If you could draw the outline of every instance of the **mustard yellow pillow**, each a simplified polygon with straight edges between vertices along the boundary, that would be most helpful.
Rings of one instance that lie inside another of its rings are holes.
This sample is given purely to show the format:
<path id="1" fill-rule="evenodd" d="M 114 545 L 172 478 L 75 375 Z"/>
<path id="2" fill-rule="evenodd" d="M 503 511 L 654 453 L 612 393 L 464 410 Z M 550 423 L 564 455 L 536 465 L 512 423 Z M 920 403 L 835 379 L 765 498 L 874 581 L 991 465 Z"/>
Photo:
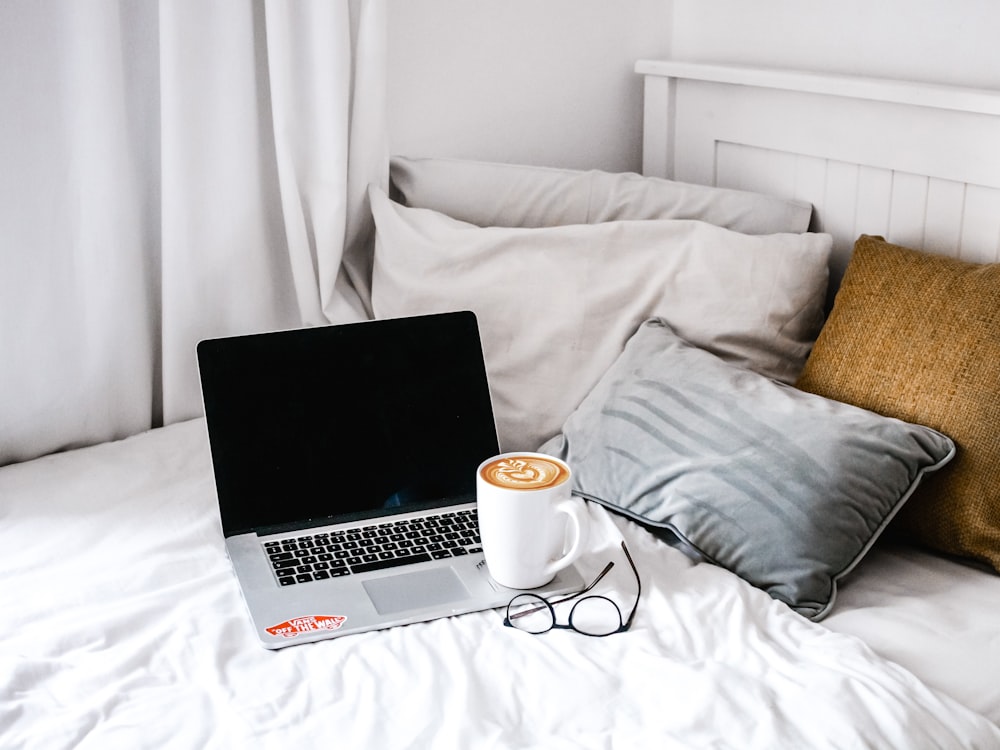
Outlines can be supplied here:
<path id="1" fill-rule="evenodd" d="M 926 425 L 950 436 L 958 447 L 956 458 L 941 471 L 927 478 L 894 521 L 895 529 L 914 541 L 943 552 L 981 560 L 1000 572 L 1000 264 L 976 264 L 892 245 L 879 237 L 862 236 L 857 242 L 832 311 L 796 384 L 801 389 L 909 422 Z"/>

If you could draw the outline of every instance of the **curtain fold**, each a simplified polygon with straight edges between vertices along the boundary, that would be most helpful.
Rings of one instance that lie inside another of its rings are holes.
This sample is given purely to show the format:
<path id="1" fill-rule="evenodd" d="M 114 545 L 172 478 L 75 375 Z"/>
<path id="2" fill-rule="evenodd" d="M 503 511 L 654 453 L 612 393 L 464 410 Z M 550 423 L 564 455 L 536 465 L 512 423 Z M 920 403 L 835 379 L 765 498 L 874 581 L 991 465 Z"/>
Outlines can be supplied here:
<path id="1" fill-rule="evenodd" d="M 385 27 L 383 2 L 291 3 L 273 0 L 265 3 L 268 69 L 273 112 L 273 131 L 283 218 L 299 310 L 304 323 L 315 324 L 370 315 L 370 257 L 371 223 L 366 194 L 368 183 L 386 184 L 388 169 L 385 126 Z"/>
<path id="2" fill-rule="evenodd" d="M 129 0 L 5 0 L 0 10 L 0 464 L 119 437 L 202 413 L 194 347 L 201 338 L 359 319 L 368 315 L 372 231 L 364 187 L 387 180 L 384 110 L 385 0 L 267 2 L 263 0 L 133 2 Z"/>

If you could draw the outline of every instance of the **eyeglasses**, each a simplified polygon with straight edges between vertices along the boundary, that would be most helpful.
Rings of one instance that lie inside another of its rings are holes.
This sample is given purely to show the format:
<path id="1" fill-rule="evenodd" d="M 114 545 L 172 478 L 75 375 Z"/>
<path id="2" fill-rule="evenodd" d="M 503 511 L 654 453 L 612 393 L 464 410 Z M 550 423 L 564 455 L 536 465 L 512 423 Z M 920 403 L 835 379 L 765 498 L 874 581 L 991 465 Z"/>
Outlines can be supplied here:
<path id="1" fill-rule="evenodd" d="M 603 637 L 628 630 L 636 613 L 641 592 L 641 582 L 634 562 L 623 540 L 621 546 L 635 576 L 637 587 L 636 601 L 627 618 L 623 618 L 621 610 L 615 602 L 603 595 L 584 596 L 596 586 L 616 564 L 611 560 L 596 578 L 584 590 L 556 599 L 548 600 L 536 594 L 526 593 L 514 597 L 508 604 L 503 625 L 533 634 L 541 634 L 554 629 L 570 629 L 588 636 Z M 574 599 L 578 599 L 570 611 L 567 624 L 557 623 L 553 606 Z"/>

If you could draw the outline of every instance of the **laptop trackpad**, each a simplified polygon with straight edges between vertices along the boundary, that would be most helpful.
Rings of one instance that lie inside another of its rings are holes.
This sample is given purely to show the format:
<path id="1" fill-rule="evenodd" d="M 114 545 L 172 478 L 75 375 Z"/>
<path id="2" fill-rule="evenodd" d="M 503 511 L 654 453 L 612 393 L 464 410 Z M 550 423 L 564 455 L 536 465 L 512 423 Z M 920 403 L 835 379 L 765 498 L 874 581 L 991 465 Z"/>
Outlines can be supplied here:
<path id="1" fill-rule="evenodd" d="M 407 610 L 442 605 L 450 602 L 468 599 L 471 595 L 452 568 L 440 568 L 427 571 L 421 571 L 367 581 L 362 584 L 379 614 L 389 614 Z"/>

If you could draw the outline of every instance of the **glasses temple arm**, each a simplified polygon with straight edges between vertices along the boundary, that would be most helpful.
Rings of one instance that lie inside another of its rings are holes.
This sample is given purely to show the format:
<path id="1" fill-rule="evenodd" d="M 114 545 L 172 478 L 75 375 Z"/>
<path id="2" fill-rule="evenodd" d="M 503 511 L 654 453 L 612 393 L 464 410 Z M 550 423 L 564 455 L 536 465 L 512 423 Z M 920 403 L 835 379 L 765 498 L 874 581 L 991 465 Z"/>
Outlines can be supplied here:
<path id="1" fill-rule="evenodd" d="M 615 565 L 614 561 L 610 561 L 592 582 L 580 591 L 565 596 L 557 599 L 547 600 L 550 605 L 561 603 L 583 595 L 593 589 L 610 571 Z"/>
<path id="2" fill-rule="evenodd" d="M 641 597 L 642 590 L 641 581 L 637 568 L 624 540 L 622 540 L 621 546 L 631 567 L 636 579 L 637 585 L 637 594 L 636 601 L 624 625 L 625 630 L 630 627 L 638 608 L 638 604 Z"/>

